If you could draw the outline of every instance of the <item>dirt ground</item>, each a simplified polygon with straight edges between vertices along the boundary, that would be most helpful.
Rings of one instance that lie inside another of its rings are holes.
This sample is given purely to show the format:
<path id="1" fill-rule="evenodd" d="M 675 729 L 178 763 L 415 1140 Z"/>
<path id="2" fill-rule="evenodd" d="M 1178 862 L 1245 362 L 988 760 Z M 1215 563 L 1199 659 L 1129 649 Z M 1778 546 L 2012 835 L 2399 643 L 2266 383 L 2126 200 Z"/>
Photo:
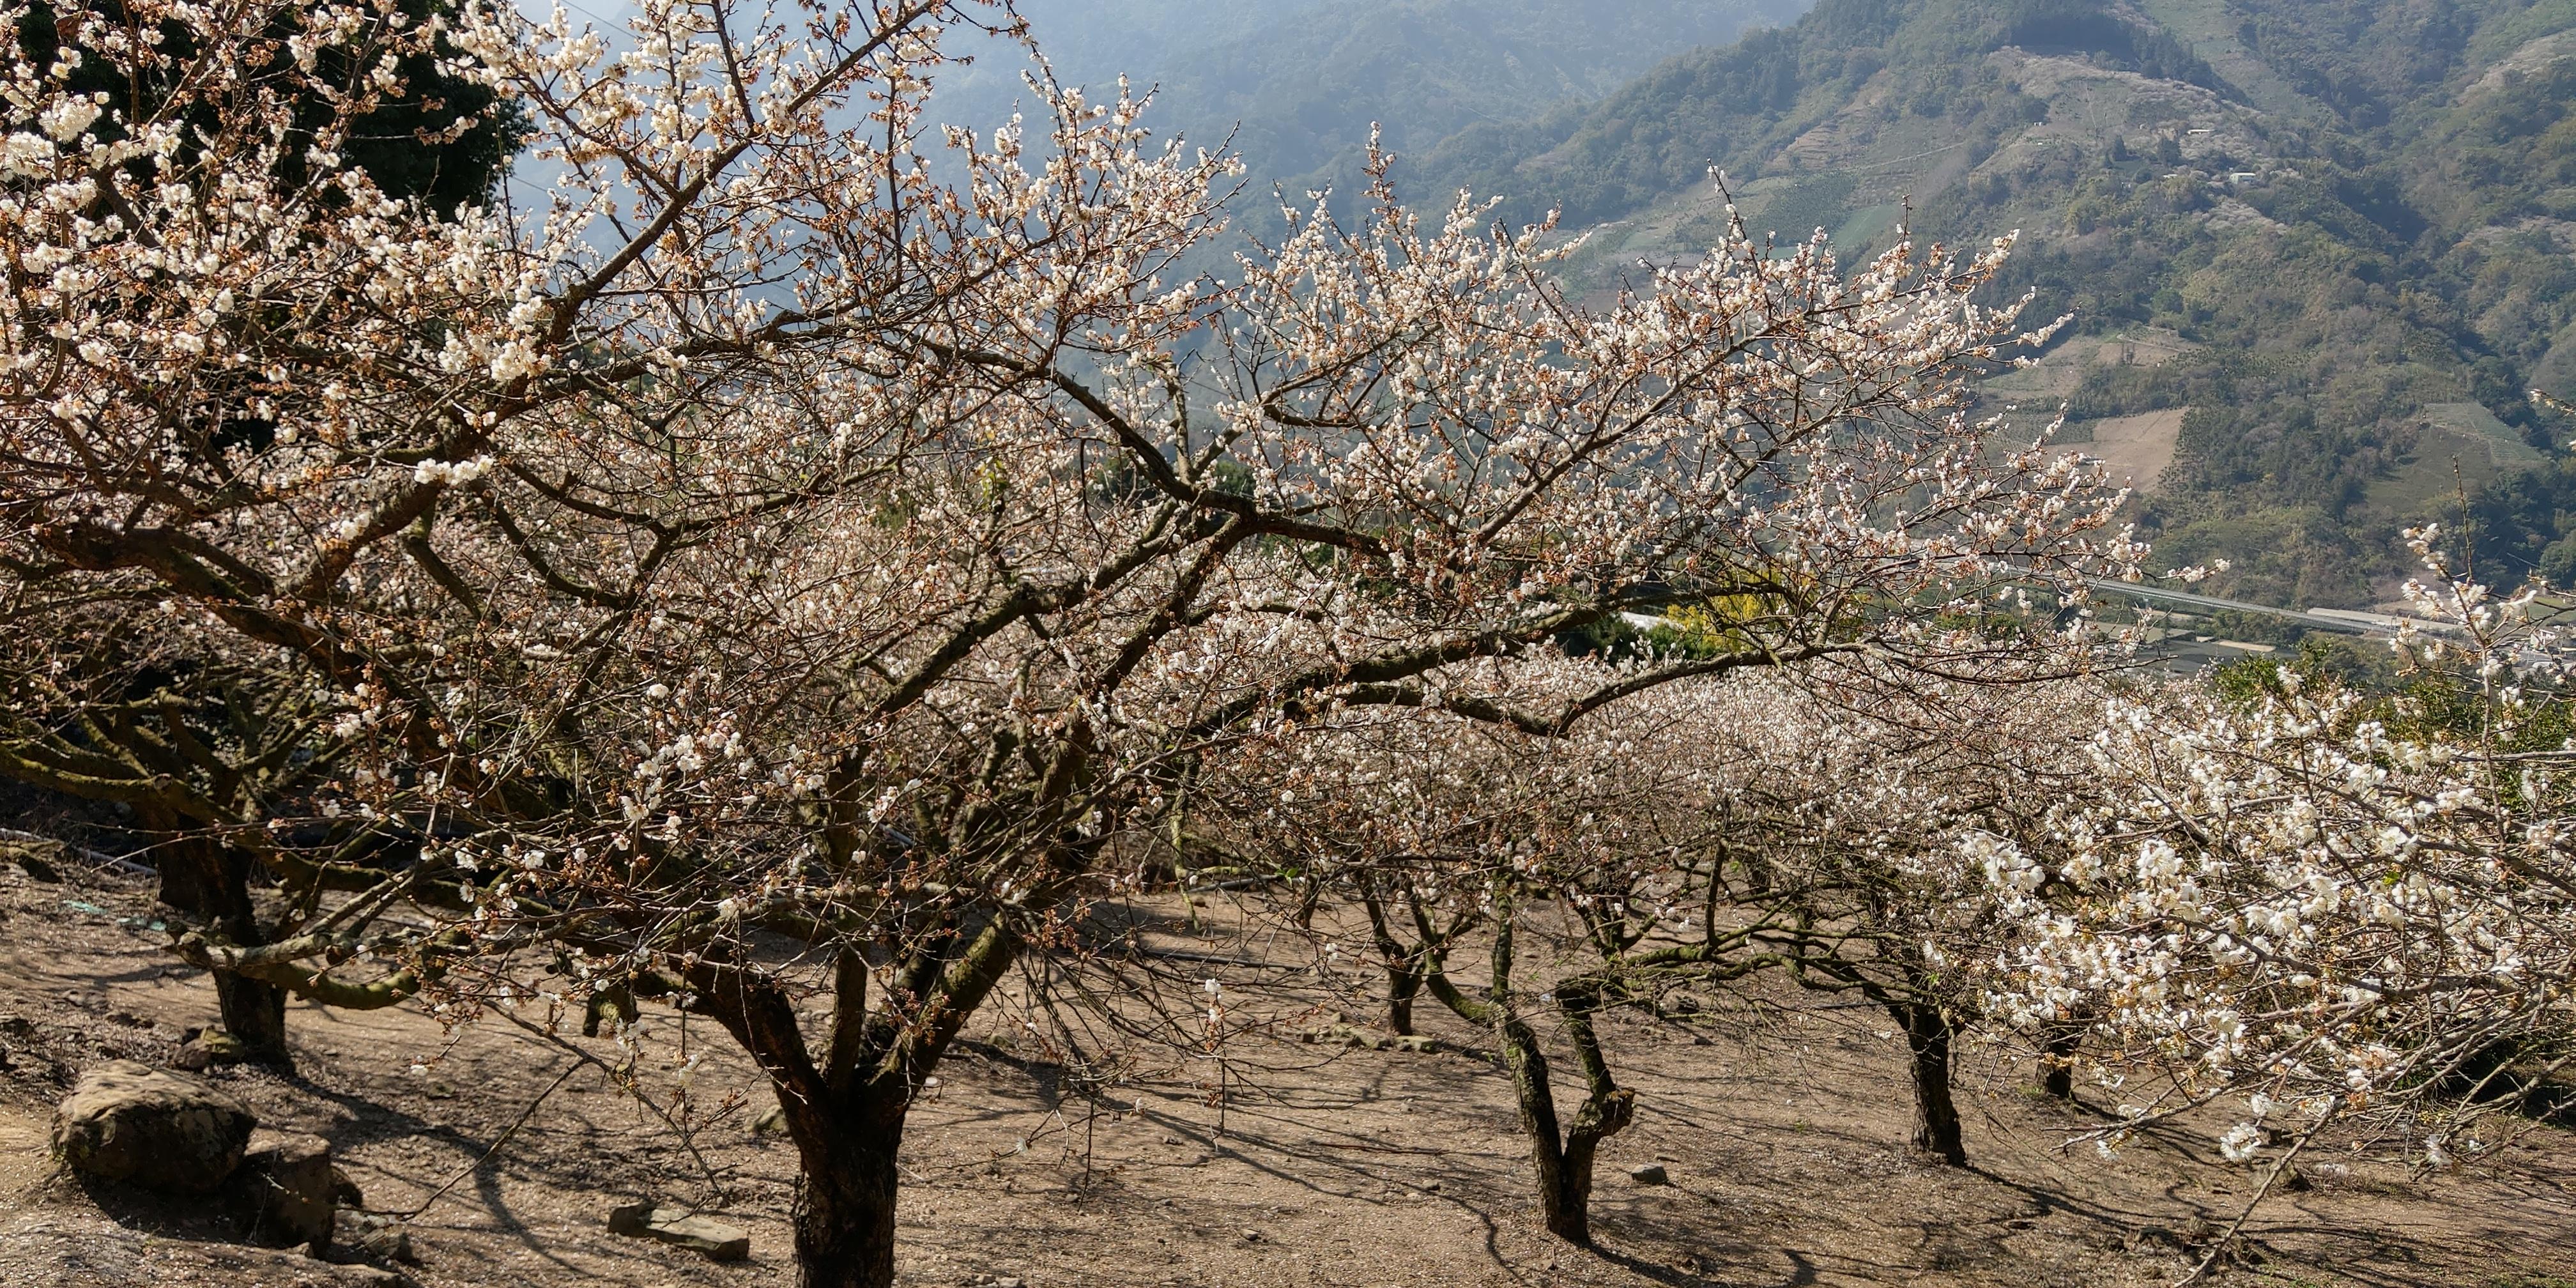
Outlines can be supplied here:
<path id="1" fill-rule="evenodd" d="M 1528 1211 L 1523 1151 L 1505 1078 L 1445 1012 L 1425 1017 L 1439 1053 L 1342 1049 L 1287 1041 L 1237 1043 L 1220 1127 L 1204 1067 L 1165 1061 L 1093 1102 L 1066 1095 L 1053 1071 L 982 1043 L 951 1059 L 906 1142 L 902 1273 L 907 1284 L 1064 1286 L 1561 1285 L 1569 1288 L 2167 1284 L 2189 1269 L 2184 1243 L 2231 1218 L 2254 1178 L 2218 1162 L 2200 1133 L 2137 1143 L 2110 1160 L 2060 1146 L 2093 1118 L 2028 1093 L 2028 1071 L 1987 1050 L 1971 1056 L 1960 1089 L 1972 1167 L 1949 1169 L 1908 1157 L 1901 1041 L 1873 1015 L 1787 994 L 1675 1024 L 1624 1024 L 1609 1034 L 1614 1064 L 1639 1094 L 1637 1125 L 1608 1144 L 1595 1208 L 1598 1251 L 1578 1251 L 1544 1236 Z M 451 1035 L 415 1009 L 358 1014 L 302 1009 L 291 1015 L 297 1075 L 229 1068 L 211 1075 L 274 1126 L 325 1135 L 375 1211 L 406 1212 L 454 1182 L 409 1228 L 421 1264 L 395 1268 L 426 1288 L 790 1284 L 791 1148 L 754 1130 L 769 1098 L 718 1034 L 691 1031 L 696 1111 L 684 1136 L 571 1053 L 618 1056 L 608 1039 L 556 1041 L 490 1021 Z M 38 885 L 12 869 L 0 887 L 0 1285 L 342 1286 L 394 1283 L 385 1272 L 217 1243 L 187 1205 L 84 1192 L 44 1155 L 50 1107 L 85 1063 L 117 1056 L 163 1061 L 214 1008 L 205 979 L 156 951 L 148 888 L 91 876 Z M 2576 1138 L 2542 1128 L 2453 1171 L 2417 1177 L 2393 1154 L 2327 1150 L 2305 1171 L 2313 1187 L 2269 1200 L 2248 1228 L 2261 1263 L 2220 1275 L 2223 1284 L 2567 1288 L 2576 1278 Z M 729 1266 L 608 1233 L 607 1209 L 640 1198 L 708 1205 L 753 1234 L 751 1260 Z M 678 1044 L 664 1042 L 642 1085 L 669 1096 Z M 1626 1170 L 1662 1162 L 1674 1183 L 1643 1187 Z"/>
<path id="2" fill-rule="evenodd" d="M 2108 468 L 2113 484 L 2151 491 L 2174 458 L 2182 425 L 2189 408 L 2175 409 L 2104 419 L 2092 424 L 2093 440 L 2088 453 L 2100 457 Z"/>

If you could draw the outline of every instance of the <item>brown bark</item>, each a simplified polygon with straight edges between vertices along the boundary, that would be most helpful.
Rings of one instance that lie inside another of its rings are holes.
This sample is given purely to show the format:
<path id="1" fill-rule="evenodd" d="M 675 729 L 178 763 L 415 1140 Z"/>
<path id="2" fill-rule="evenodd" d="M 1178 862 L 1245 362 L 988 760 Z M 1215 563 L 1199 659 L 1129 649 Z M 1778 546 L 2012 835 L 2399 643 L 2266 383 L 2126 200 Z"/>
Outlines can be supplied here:
<path id="1" fill-rule="evenodd" d="M 1370 919 L 1374 942 L 1383 962 L 1388 981 L 1387 1019 L 1390 1029 L 1398 1035 L 1414 1035 L 1413 1005 L 1424 982 L 1423 954 L 1429 949 L 1409 949 L 1395 936 L 1383 902 L 1374 885 L 1363 878 L 1360 887 L 1361 901 Z"/>
<path id="2" fill-rule="evenodd" d="M 1386 968 L 1388 983 L 1387 1023 L 1391 1031 L 1397 1035 L 1410 1036 L 1415 1033 L 1413 1011 L 1422 981 L 1419 973 L 1391 959 Z"/>
<path id="3" fill-rule="evenodd" d="M 1504 1022 L 1500 1036 L 1505 1063 L 1512 1076 L 1523 1127 L 1531 1142 L 1533 1171 L 1543 1223 L 1550 1232 L 1578 1246 L 1590 1246 L 1589 1206 L 1600 1143 L 1628 1126 L 1633 1117 L 1633 1091 L 1596 1082 L 1571 1123 L 1561 1126 L 1552 1090 L 1549 1065 L 1530 1026 L 1515 1017 Z"/>
<path id="4" fill-rule="evenodd" d="M 800 1175 L 792 1217 L 800 1288 L 891 1288 L 895 1280 L 896 1214 L 899 1185 L 897 1162 L 907 1110 L 902 1097 L 872 1093 L 850 1098 L 856 1102 L 821 1107 L 801 1117 L 810 1120 L 805 1130 L 795 1132 L 800 1154 Z M 788 1115 L 794 1125 L 801 1115 Z"/>
<path id="5" fill-rule="evenodd" d="M 1498 923 L 1494 956 L 1494 1000 L 1480 1003 L 1457 988 L 1434 964 L 1423 977 L 1434 996 L 1463 1018 L 1493 1030 L 1502 1060 L 1512 1079 L 1522 1125 L 1531 1145 L 1533 1175 L 1543 1222 L 1550 1232 L 1581 1247 L 1592 1244 L 1588 1210 L 1600 1143 L 1627 1127 L 1634 1117 L 1634 1091 L 1616 1086 L 1604 1059 L 1590 1018 L 1597 999 L 1578 981 L 1558 985 L 1556 1003 L 1586 1080 L 1587 1096 L 1569 1124 L 1562 1120 L 1556 1104 L 1549 1063 L 1534 1030 L 1513 1008 L 1509 986 L 1513 949 L 1509 912 Z"/>
<path id="6" fill-rule="evenodd" d="M 2043 1090 L 2050 1097 L 2066 1101 L 2074 1100 L 2073 1073 L 2074 1058 L 2079 1048 L 2086 1028 L 2080 1024 L 2052 1025 L 2043 1039 L 2042 1050 Z"/>
<path id="7" fill-rule="evenodd" d="M 177 834 L 157 847 L 161 901 L 238 948 L 256 947 L 268 942 L 250 894 L 249 879 L 253 864 L 252 857 L 209 836 Z M 286 989 L 270 982 L 249 978 L 219 966 L 211 968 L 223 1030 L 242 1043 L 251 1060 L 291 1068 L 285 1033 Z"/>
<path id="8" fill-rule="evenodd" d="M 787 993 L 748 970 L 720 963 L 704 963 L 690 974 L 700 1008 L 716 1018 L 767 1074 L 799 1156 L 800 1172 L 793 1218 L 800 1288 L 893 1288 L 899 1174 L 897 1162 L 912 1094 L 1015 959 L 1018 937 L 996 921 L 961 939 L 946 937 L 922 948 L 897 973 L 924 1005 L 907 1015 L 869 1008 L 868 964 L 856 949 L 844 947 L 835 963 L 835 1009 L 822 1065 L 816 1065 Z M 963 944 L 953 956 L 942 955 L 941 944 Z"/>
<path id="9" fill-rule="evenodd" d="M 1915 1124 L 1910 1146 L 1917 1152 L 1957 1167 L 1966 1165 L 1959 1115 L 1952 1096 L 1951 1026 L 1939 1007 L 1921 1003 L 1900 1003 L 1889 1006 L 1907 1036 L 1915 1104 Z"/>

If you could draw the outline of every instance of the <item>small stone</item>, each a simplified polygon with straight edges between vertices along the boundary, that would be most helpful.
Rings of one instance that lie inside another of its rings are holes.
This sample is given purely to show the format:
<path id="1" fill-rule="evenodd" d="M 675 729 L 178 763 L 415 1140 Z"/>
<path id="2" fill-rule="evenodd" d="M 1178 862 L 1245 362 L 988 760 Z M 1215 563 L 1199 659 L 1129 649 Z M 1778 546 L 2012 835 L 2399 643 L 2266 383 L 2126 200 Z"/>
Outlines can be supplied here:
<path id="1" fill-rule="evenodd" d="M 747 1231 L 696 1214 L 693 1209 L 675 1206 L 661 1207 L 641 1203 L 617 1206 L 610 1213 L 608 1227 L 615 1233 L 632 1237 L 647 1238 L 695 1251 L 713 1261 L 727 1262 L 747 1259 L 750 1243 Z"/>
<path id="2" fill-rule="evenodd" d="M 0 842 L 0 856 L 15 864 L 33 881 L 44 884 L 59 884 L 62 878 L 56 866 L 65 850 L 58 842 Z"/>
<path id="3" fill-rule="evenodd" d="M 194 1078 L 119 1059 L 89 1069 L 58 1110 L 52 1134 L 52 1151 L 75 1170 L 98 1179 L 185 1193 L 210 1193 L 220 1187 L 241 1161 L 257 1120 L 239 1101 Z"/>
<path id="4" fill-rule="evenodd" d="M 751 1126 L 755 1136 L 770 1136 L 785 1135 L 788 1129 L 786 1116 L 782 1107 L 773 1105 L 770 1109 L 758 1117 Z"/>
<path id="5" fill-rule="evenodd" d="M 223 1030 L 208 1030 L 200 1032 L 184 1043 L 171 1061 L 176 1068 L 192 1072 L 200 1071 L 215 1066 L 248 1063 L 256 1059 L 256 1052 L 247 1042 Z"/>
<path id="6" fill-rule="evenodd" d="M 1256 1230 L 1250 1229 L 1244 1229 L 1240 1233 L 1243 1240 L 1247 1242 L 1260 1242 L 1262 1238 L 1261 1234 Z"/>
<path id="7" fill-rule="evenodd" d="M 363 1209 L 365 1205 L 363 1192 L 347 1172 L 335 1164 L 331 1169 L 331 1192 L 334 1203 L 340 1207 L 352 1209 Z"/>
<path id="8" fill-rule="evenodd" d="M 249 1241 L 270 1246 L 306 1246 L 317 1250 L 327 1247 L 333 1231 L 336 1181 L 341 1180 L 331 1162 L 329 1142 L 313 1135 L 264 1133 L 253 1138 L 226 1187 L 247 1223 Z"/>
<path id="9" fill-rule="evenodd" d="M 1671 1184 L 1667 1169 L 1659 1164 L 1645 1164 L 1630 1169 L 1629 1176 L 1632 1181 L 1641 1186 L 1665 1186 Z"/>
<path id="10" fill-rule="evenodd" d="M 1401 1040 L 1350 1024 L 1337 1022 L 1322 1025 L 1300 1034 L 1303 1041 L 1352 1049 L 1382 1050 Z"/>
<path id="11" fill-rule="evenodd" d="M 389 1215 L 356 1213 L 344 1209 L 337 1213 L 333 1244 L 335 1255 L 345 1260 L 388 1261 L 417 1265 L 419 1260 L 402 1222 Z"/>

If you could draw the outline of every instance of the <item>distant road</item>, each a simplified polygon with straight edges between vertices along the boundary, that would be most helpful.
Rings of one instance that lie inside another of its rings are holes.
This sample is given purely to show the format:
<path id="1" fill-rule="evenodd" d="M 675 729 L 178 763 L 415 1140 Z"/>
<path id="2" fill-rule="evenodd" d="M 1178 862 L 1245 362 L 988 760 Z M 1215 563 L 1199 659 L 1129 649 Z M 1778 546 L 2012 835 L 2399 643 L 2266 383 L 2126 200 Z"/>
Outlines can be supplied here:
<path id="1" fill-rule="evenodd" d="M 2351 617 L 2326 615 L 2100 578 L 2088 578 L 2088 584 L 2097 590 L 2141 601 L 2193 608 L 2206 612 L 2225 610 L 2259 615 L 2296 622 L 2312 629 L 2372 637 L 2393 637 L 2396 632 L 2394 626 Z"/>

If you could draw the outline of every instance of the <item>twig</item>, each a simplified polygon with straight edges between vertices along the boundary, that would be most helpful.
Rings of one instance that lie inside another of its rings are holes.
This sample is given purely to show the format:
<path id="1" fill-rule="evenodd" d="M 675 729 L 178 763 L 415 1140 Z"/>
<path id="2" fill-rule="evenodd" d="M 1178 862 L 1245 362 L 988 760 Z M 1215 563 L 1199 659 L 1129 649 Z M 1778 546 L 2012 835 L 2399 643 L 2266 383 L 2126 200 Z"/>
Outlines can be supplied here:
<path id="1" fill-rule="evenodd" d="M 136 860 L 84 847 L 37 833 L 0 827 L 0 840 L 32 844 L 59 845 L 66 854 L 76 856 L 95 867 L 110 869 L 130 875 L 155 876 L 157 869 Z"/>
<path id="2" fill-rule="evenodd" d="M 2170 1288 L 2186 1288 L 2202 1279 L 2228 1250 L 2263 1199 L 2315 1134 L 2314 1129 L 2300 1135 L 2293 1145 L 2277 1160 L 2236 1218 L 2217 1238 L 2210 1250 L 2190 1272 L 2173 1284 Z"/>
<path id="3" fill-rule="evenodd" d="M 537 1096 L 508 1128 L 503 1131 L 483 1154 L 442 1185 L 414 1209 L 398 1215 L 397 1219 L 406 1222 L 416 1220 L 458 1184 L 481 1169 L 531 1118 L 544 1101 L 582 1066 L 577 1059 L 565 1067 L 548 1087 Z"/>
<path id="4" fill-rule="evenodd" d="M 515 1014 L 505 1011 L 501 1015 L 514 1025 L 575 1057 L 577 1064 L 586 1063 L 598 1067 L 613 1082 L 625 1089 L 633 1099 L 663 1121 L 673 1132 L 697 1164 L 713 1195 L 716 1207 L 725 1203 L 729 1190 L 695 1144 L 692 1133 L 651 1098 L 634 1088 L 631 1077 L 622 1076 L 617 1067 L 584 1050 L 558 1035 Z"/>

